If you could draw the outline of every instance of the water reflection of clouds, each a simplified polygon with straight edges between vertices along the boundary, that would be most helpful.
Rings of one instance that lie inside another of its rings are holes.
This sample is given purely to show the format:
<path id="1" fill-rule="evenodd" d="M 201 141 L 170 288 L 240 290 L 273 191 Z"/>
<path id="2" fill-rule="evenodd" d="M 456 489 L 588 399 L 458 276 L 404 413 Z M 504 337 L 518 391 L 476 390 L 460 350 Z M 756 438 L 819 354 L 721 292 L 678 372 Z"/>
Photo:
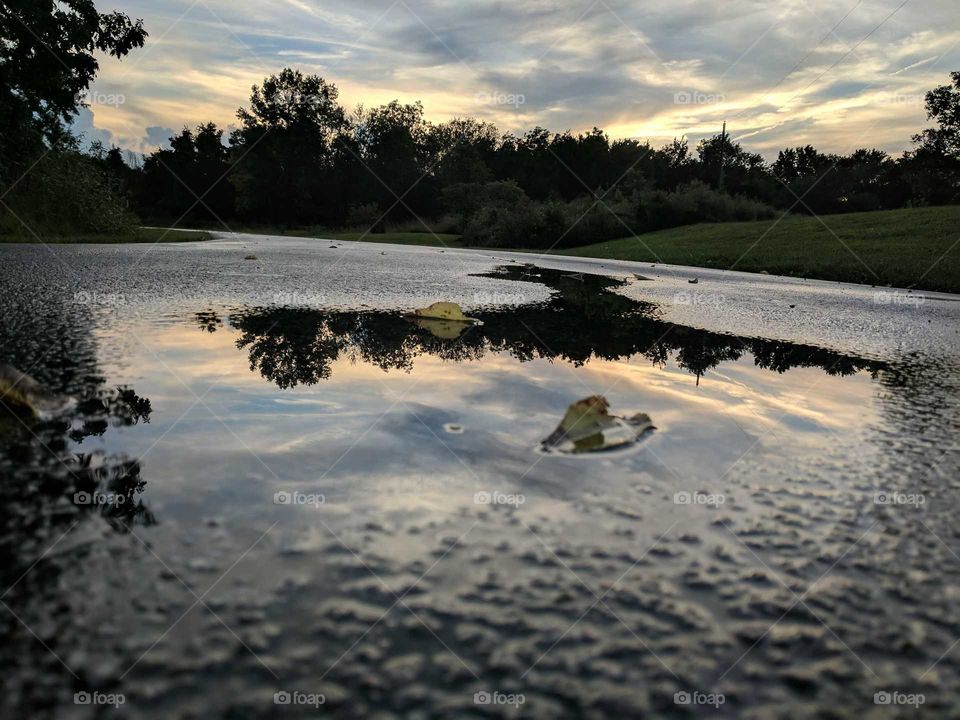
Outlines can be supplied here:
<path id="1" fill-rule="evenodd" d="M 725 364 L 711 371 L 708 377 L 699 379 L 671 364 L 664 368 L 653 368 L 641 358 L 624 363 L 612 363 L 616 368 L 613 372 L 622 372 L 637 376 L 631 381 L 653 388 L 675 399 L 689 411 L 709 411 L 736 417 L 737 422 L 761 419 L 767 423 L 776 422 L 826 431 L 849 427 L 853 421 L 864 422 L 876 415 L 871 408 L 872 382 L 868 375 L 862 374 L 840 378 L 826 375 L 818 368 L 795 368 L 784 374 L 772 374 L 767 370 L 755 366 L 751 357 L 747 356 L 741 360 Z M 597 371 L 602 372 L 605 364 L 599 361 Z"/>
<path id="2" fill-rule="evenodd" d="M 410 369 L 387 370 L 346 353 L 331 363 L 331 376 L 314 385 L 281 389 L 250 367 L 247 354 L 237 347 L 238 331 L 199 332 L 195 327 L 141 328 L 169 371 L 146 348 L 125 360 L 125 370 L 155 402 L 152 424 L 123 436 L 124 450 L 135 456 L 151 448 L 143 463 L 153 479 L 151 497 L 158 508 L 179 513 L 210 512 L 226 504 L 243 514 L 274 513 L 269 500 L 278 488 L 323 492 L 331 499 L 325 512 L 335 515 L 349 503 L 399 507 L 467 504 L 476 487 L 520 488 L 545 497 L 560 492 L 573 495 L 592 486 L 582 463 L 550 459 L 537 464 L 532 448 L 554 428 L 569 403 L 590 393 L 607 393 L 616 413 L 648 412 L 659 429 L 636 453 L 604 458 L 605 481 L 615 486 L 642 475 L 667 485 L 677 480 L 708 482 L 757 443 L 753 454 L 807 452 L 832 441 L 828 431 L 871 419 L 872 382 L 867 374 L 834 378 L 818 368 L 796 368 L 783 374 L 756 367 L 750 355 L 723 363 L 700 380 L 670 359 L 660 368 L 642 356 L 621 360 L 592 359 L 582 366 L 542 358 L 522 362 L 506 352 L 493 352 L 460 363 L 425 354 L 416 356 Z M 465 426 L 462 436 L 444 433 L 446 422 Z M 280 517 L 307 518 L 299 508 Z M 209 390 L 200 406 L 183 382 L 199 396 Z"/>

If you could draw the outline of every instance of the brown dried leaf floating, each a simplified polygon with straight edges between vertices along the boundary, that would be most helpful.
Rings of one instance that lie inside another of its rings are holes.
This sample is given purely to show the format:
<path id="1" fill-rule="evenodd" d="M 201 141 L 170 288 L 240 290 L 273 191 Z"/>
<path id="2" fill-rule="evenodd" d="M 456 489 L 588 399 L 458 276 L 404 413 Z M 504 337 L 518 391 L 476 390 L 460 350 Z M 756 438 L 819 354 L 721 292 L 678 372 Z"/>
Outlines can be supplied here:
<path id="1" fill-rule="evenodd" d="M 548 438 L 542 441 L 541 446 L 542 451 L 575 454 L 626 448 L 636 443 L 655 427 L 646 413 L 637 413 L 628 418 L 609 414 L 609 402 L 603 396 L 590 396 L 570 405 L 561 423 Z"/>

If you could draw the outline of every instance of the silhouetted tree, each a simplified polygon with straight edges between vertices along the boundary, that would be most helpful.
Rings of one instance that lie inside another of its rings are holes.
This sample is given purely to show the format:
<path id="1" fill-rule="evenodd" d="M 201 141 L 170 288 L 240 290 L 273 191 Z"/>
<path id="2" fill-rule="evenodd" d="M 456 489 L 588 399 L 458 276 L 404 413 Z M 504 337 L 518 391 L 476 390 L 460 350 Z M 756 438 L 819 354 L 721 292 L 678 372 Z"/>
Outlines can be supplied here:
<path id="1" fill-rule="evenodd" d="M 147 36 L 140 20 L 134 21 L 121 12 L 99 13 L 91 0 L 5 0 L 0 6 L 0 129 L 0 183 L 5 185 L 18 177 L 45 144 L 55 146 L 67 137 L 65 125 L 76 115 L 81 93 L 89 87 L 99 68 L 95 53 L 99 51 L 120 59 L 137 47 L 142 47 Z"/>
<path id="2" fill-rule="evenodd" d="M 725 132 L 701 141 L 697 149 L 699 163 L 697 179 L 717 189 L 734 194 L 744 194 L 760 199 L 769 200 L 773 194 L 764 160 L 761 155 L 747 151 L 737 142 Z"/>
<path id="3" fill-rule="evenodd" d="M 234 186 L 224 179 L 230 171 L 230 150 L 223 142 L 223 131 L 211 122 L 197 127 L 195 131 L 185 128 L 177 135 L 170 138 L 170 148 L 158 150 L 145 159 L 140 183 L 137 191 L 142 211 L 150 216 L 179 219 L 185 216 L 210 222 L 214 222 L 235 216 Z"/>
<path id="4" fill-rule="evenodd" d="M 924 130 L 913 139 L 924 148 L 936 152 L 945 156 L 960 159 L 960 71 L 951 73 L 952 84 L 936 87 L 927 93 L 925 100 L 928 119 L 935 120 L 939 127 Z"/>
<path id="5" fill-rule="evenodd" d="M 338 103 L 338 90 L 334 85 L 315 75 L 307 75 L 288 68 L 252 88 L 249 109 L 241 108 L 237 113 L 241 126 L 231 137 L 233 171 L 232 178 L 237 194 L 237 209 L 244 218 L 283 225 L 343 221 L 347 210 L 340 193 L 342 187 L 336 173 L 337 166 L 342 160 L 336 145 L 349 128 L 347 114 Z"/>
<path id="6" fill-rule="evenodd" d="M 928 119 L 936 121 L 937 127 L 927 129 L 915 136 L 914 140 L 919 148 L 903 157 L 907 168 L 904 179 L 911 184 L 914 196 L 919 196 L 934 204 L 960 202 L 960 72 L 952 72 L 951 84 L 940 86 L 927 93 L 925 102 Z"/>
<path id="7" fill-rule="evenodd" d="M 500 133 L 494 125 L 467 117 L 437 124 L 426 121 L 422 104 L 395 102 L 347 114 L 339 104 L 335 85 L 289 68 L 254 87 L 249 107 L 238 112 L 242 125 L 230 138 L 230 151 L 224 150 L 221 133 L 213 124 L 183 132 L 145 162 L 136 197 L 149 214 L 178 219 L 201 195 L 214 214 L 224 217 L 237 213 L 245 220 L 281 226 L 315 224 L 360 226 L 365 230 L 454 214 L 449 220 L 474 243 L 496 246 L 569 247 L 682 224 L 772 218 L 777 210 L 820 214 L 861 211 L 960 201 L 960 120 L 960 73 L 953 73 L 954 84 L 932 90 L 927 99 L 928 113 L 939 125 L 916 136 L 918 149 L 895 160 L 880 149 L 860 148 L 848 155 L 825 153 L 810 145 L 783 149 L 771 165 L 723 132 L 700 141 L 693 153 L 684 137 L 657 149 L 635 139 L 610 140 L 601 128 L 578 134 L 535 127 L 520 136 Z M 205 220 L 211 214 L 199 203 L 191 215 Z"/>
<path id="8" fill-rule="evenodd" d="M 429 125 L 424 119 L 421 103 L 403 104 L 393 101 L 385 105 L 358 113 L 354 134 L 362 162 L 366 170 L 362 185 L 384 213 L 390 210 L 390 217 L 406 217 L 423 209 L 425 192 L 421 183 L 434 171 L 438 159 Z"/>
<path id="9" fill-rule="evenodd" d="M 99 13 L 91 0 L 10 0 L 0 4 L 0 185 L 5 207 L 0 208 L 0 232 L 32 236 L 50 233 L 86 231 L 97 233 L 131 232 L 136 220 L 127 210 L 120 182 L 108 172 L 104 157 L 92 157 L 79 152 L 79 144 L 67 128 L 83 102 L 82 96 L 100 68 L 95 54 L 102 51 L 119 59 L 143 44 L 147 35 L 140 20 L 134 21 L 122 13 Z"/>

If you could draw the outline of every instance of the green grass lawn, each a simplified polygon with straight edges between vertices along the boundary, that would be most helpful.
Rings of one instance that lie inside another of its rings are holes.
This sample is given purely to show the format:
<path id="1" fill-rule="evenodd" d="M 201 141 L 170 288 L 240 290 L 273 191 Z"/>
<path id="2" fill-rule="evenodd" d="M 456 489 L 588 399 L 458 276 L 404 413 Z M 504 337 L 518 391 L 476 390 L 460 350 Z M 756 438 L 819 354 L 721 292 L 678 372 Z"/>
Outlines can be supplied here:
<path id="1" fill-rule="evenodd" d="M 200 241 L 208 240 L 212 237 L 207 231 L 168 230 L 157 228 L 141 228 L 129 234 L 87 234 L 81 233 L 65 235 L 56 235 L 37 237 L 33 235 L 0 235 L 0 243 L 35 243 L 40 242 L 51 244 L 104 243 L 109 244 L 134 243 L 175 242 Z"/>
<path id="2" fill-rule="evenodd" d="M 560 250 L 556 254 L 675 264 L 776 274 L 878 285 L 960 292 L 960 207 L 953 206 L 824 216 L 820 218 L 790 216 L 780 221 L 767 221 L 693 225 L 575 248 Z"/>
<path id="3" fill-rule="evenodd" d="M 728 269 L 867 284 L 960 292 L 960 207 L 953 206 L 811 217 L 792 215 L 781 220 L 731 223 L 707 223 L 682 227 L 580 247 L 553 251 L 557 254 Z M 466 248 L 457 235 L 432 235 L 428 233 L 389 233 L 363 236 L 364 241 Z M 340 240 L 360 240 L 363 232 L 332 233 L 310 229 L 286 233 Z M 528 248 L 516 248 L 522 252 L 539 252 Z"/>
<path id="4" fill-rule="evenodd" d="M 585 246 L 553 251 L 554 254 L 663 263 L 776 274 L 886 286 L 907 287 L 960 293 L 960 207 L 954 206 L 811 217 L 791 215 L 778 221 L 702 224 L 687 226 Z M 370 242 L 441 247 L 466 247 L 457 235 L 405 232 L 365 235 L 361 232 L 328 232 L 314 228 L 282 231 L 285 235 L 330 240 L 362 240 Z M 110 243 L 207 240 L 212 236 L 206 231 L 170 231 L 143 228 L 133 236 L 75 235 L 42 239 L 49 243 L 72 242 Z M 34 237 L 0 237 L 0 242 L 32 242 Z M 537 250 L 518 248 L 521 252 L 542 252 Z M 271 233 L 266 228 L 250 231 Z"/>

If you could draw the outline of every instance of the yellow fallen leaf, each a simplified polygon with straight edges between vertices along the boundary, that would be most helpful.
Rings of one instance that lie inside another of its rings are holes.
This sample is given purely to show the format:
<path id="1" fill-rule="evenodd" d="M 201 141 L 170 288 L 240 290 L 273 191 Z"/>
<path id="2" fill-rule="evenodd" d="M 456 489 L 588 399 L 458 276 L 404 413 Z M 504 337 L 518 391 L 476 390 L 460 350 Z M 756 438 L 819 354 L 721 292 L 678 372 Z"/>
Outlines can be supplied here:
<path id="1" fill-rule="evenodd" d="M 36 417 L 37 413 L 36 409 L 30 401 L 26 394 L 22 392 L 6 379 L 0 378 L 0 411 L 5 411 L 18 417 L 23 418 L 32 418 Z"/>
<path id="2" fill-rule="evenodd" d="M 450 302 L 444 302 L 436 302 L 425 308 L 417 309 L 412 313 L 415 317 L 462 322 L 472 322 L 472 319 L 466 316 L 458 304 Z"/>
<path id="3" fill-rule="evenodd" d="M 593 429 L 599 424 L 604 424 L 604 419 L 609 418 L 609 402 L 603 396 L 592 396 L 576 402 L 570 405 L 558 429 L 563 431 L 566 435 L 571 436 L 577 434 L 578 430 Z"/>

